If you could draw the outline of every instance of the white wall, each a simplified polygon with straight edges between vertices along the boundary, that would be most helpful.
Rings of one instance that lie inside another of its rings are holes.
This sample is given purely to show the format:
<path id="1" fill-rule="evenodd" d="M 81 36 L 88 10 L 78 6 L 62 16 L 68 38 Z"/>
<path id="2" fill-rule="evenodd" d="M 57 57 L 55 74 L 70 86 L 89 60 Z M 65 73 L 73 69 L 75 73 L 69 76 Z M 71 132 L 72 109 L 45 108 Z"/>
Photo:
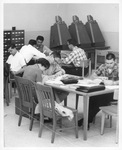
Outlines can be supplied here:
<path id="1" fill-rule="evenodd" d="M 13 4 L 6 4 L 8 3 L 4 4 L 4 11 L 3 15 L 4 21 L 4 30 L 10 29 L 13 27 L 11 26 L 16 26 L 16 29 L 24 29 L 25 31 L 25 44 L 27 44 L 30 38 L 35 38 L 39 35 L 43 35 L 45 38 L 44 45 L 45 43 L 48 47 L 49 46 L 50 34 L 50 28 L 55 22 L 55 16 L 59 15 L 66 24 L 69 25 L 72 23 L 72 17 L 73 15 L 77 15 L 81 21 L 85 24 L 87 21 L 87 15 L 92 15 L 95 20 L 97 21 L 105 39 L 107 45 L 111 46 L 112 51 L 113 50 L 118 50 L 119 48 L 119 5 L 117 4 L 88 4 L 90 3 L 84 4 L 80 3 L 74 4 L 67 3 L 63 4 L 52 4 L 46 3 L 48 4 L 38 4 L 40 3 L 33 4 L 35 3 L 27 4 L 23 3 Z"/>
<path id="2" fill-rule="evenodd" d="M 91 15 L 97 22 L 100 28 L 106 43 L 106 45 L 111 47 L 111 50 L 119 51 L 119 4 L 100 4 L 101 3 L 97 4 L 96 3 L 92 4 L 72 4 L 68 5 L 68 11 L 69 9 L 67 16 L 68 14 L 67 20 L 67 24 L 71 24 L 73 15 L 77 15 L 81 21 L 85 24 L 87 21 L 87 15 Z"/>
<path id="3" fill-rule="evenodd" d="M 24 29 L 25 31 L 25 43 L 27 44 L 30 38 L 35 38 L 39 35 L 43 35 L 45 37 L 45 41 L 44 41 L 47 46 L 49 46 L 50 30 L 51 24 L 52 26 L 55 22 L 55 16 L 58 15 L 63 17 L 66 21 L 66 12 L 65 14 L 66 9 L 66 5 L 50 4 L 22 4 L 20 3 L 16 4 L 4 4 L 4 28 L 5 30 L 10 29 L 13 27 L 11 26 L 16 26 L 16 29 Z"/>

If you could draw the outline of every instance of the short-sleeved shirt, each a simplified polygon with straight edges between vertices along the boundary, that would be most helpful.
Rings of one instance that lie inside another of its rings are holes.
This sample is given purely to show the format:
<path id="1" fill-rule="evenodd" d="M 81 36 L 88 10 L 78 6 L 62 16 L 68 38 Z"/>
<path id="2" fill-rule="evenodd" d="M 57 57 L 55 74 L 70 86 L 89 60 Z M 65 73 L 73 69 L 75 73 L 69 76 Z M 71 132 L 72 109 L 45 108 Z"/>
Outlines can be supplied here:
<path id="1" fill-rule="evenodd" d="M 36 63 L 35 65 L 31 65 L 24 68 L 23 78 L 30 80 L 34 82 L 42 82 L 42 72 Z"/>
<path id="2" fill-rule="evenodd" d="M 103 64 L 99 66 L 99 68 L 94 72 L 99 76 L 108 77 L 108 79 L 112 79 L 116 77 L 116 80 L 119 80 L 119 66 L 115 61 L 113 68 L 111 69 L 111 73 L 109 73 L 109 70 L 107 66 L 105 65 L 107 64 Z"/>
<path id="3" fill-rule="evenodd" d="M 30 45 L 27 45 L 23 46 L 20 50 L 20 52 L 23 56 L 26 61 L 27 64 L 32 58 L 38 59 L 41 58 L 46 58 L 45 54 L 44 54 L 39 51 L 34 47 L 29 44 Z"/>
<path id="4" fill-rule="evenodd" d="M 23 56 L 22 57 L 21 53 L 17 52 L 14 56 L 12 55 L 9 56 L 6 62 L 6 63 L 10 64 L 10 70 L 13 71 L 19 71 L 22 67 L 26 65 L 26 63 Z"/>
<path id="5" fill-rule="evenodd" d="M 68 57 L 64 58 L 62 58 L 62 63 L 67 64 L 73 63 L 75 67 L 80 67 L 81 61 L 82 60 L 87 60 L 87 57 L 84 50 L 80 48 L 79 49 L 76 45 L 73 49 L 74 50 L 70 53 Z"/>

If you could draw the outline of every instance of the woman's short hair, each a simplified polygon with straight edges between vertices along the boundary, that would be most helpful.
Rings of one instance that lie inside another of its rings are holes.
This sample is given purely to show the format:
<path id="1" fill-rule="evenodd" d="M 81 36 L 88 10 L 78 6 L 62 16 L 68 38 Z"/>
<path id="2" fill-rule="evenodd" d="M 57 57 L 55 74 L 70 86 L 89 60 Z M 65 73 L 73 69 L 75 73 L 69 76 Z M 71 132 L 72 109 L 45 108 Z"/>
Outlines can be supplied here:
<path id="1" fill-rule="evenodd" d="M 36 63 L 40 64 L 46 68 L 47 70 L 50 66 L 50 64 L 48 60 L 44 58 L 40 58 L 36 60 Z"/>
<path id="2" fill-rule="evenodd" d="M 115 55 L 113 53 L 109 53 L 106 55 L 106 59 L 109 60 L 113 59 L 114 61 L 116 59 Z"/>

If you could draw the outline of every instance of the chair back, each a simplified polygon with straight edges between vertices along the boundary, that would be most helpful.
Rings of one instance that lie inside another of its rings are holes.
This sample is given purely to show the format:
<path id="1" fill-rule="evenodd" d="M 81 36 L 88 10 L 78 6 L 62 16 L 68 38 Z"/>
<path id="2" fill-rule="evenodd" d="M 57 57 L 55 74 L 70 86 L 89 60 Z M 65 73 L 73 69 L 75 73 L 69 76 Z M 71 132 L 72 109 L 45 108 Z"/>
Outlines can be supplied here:
<path id="1" fill-rule="evenodd" d="M 108 53 L 108 51 L 104 50 L 95 50 L 95 71 L 100 65 L 105 63 L 106 56 Z"/>
<path id="2" fill-rule="evenodd" d="M 85 68 L 89 67 L 88 76 L 92 75 L 91 74 L 91 60 L 89 59 L 85 60 L 81 60 L 81 64 L 80 65 L 82 68 L 82 77 L 84 77 L 85 76 L 84 71 Z"/>
<path id="3" fill-rule="evenodd" d="M 36 90 L 38 99 L 39 105 L 41 109 L 40 110 L 43 115 L 48 117 L 51 118 L 55 119 L 55 107 L 54 94 L 52 88 L 52 87 L 39 84 L 36 84 Z"/>
<path id="4" fill-rule="evenodd" d="M 34 104 L 34 99 L 35 101 L 34 97 L 36 97 L 33 95 L 37 93 L 35 92 L 34 91 L 34 84 L 31 80 L 25 79 L 21 77 L 15 76 L 15 78 L 14 76 L 15 80 L 18 92 L 21 105 L 22 106 L 28 107 L 29 108 L 33 108 Z"/>

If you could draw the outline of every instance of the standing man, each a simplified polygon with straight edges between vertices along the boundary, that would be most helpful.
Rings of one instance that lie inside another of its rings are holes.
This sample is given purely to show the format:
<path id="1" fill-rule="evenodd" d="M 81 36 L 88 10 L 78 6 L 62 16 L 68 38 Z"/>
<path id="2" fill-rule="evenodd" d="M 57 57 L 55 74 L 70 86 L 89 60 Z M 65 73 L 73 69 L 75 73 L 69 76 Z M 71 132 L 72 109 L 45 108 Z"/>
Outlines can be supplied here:
<path id="1" fill-rule="evenodd" d="M 43 54 L 43 53 L 38 51 L 35 47 L 35 40 L 31 39 L 31 41 L 30 39 L 28 45 L 24 45 L 20 50 L 20 52 L 24 58 L 27 64 L 28 64 L 31 59 L 34 58 L 32 59 L 46 58 L 45 54 Z"/>
<path id="2" fill-rule="evenodd" d="M 37 36 L 36 41 L 36 45 L 37 43 L 36 47 L 39 51 L 43 53 L 47 56 L 50 55 L 51 51 L 52 52 L 47 46 L 43 45 L 44 39 L 44 37 L 42 36 Z"/>

